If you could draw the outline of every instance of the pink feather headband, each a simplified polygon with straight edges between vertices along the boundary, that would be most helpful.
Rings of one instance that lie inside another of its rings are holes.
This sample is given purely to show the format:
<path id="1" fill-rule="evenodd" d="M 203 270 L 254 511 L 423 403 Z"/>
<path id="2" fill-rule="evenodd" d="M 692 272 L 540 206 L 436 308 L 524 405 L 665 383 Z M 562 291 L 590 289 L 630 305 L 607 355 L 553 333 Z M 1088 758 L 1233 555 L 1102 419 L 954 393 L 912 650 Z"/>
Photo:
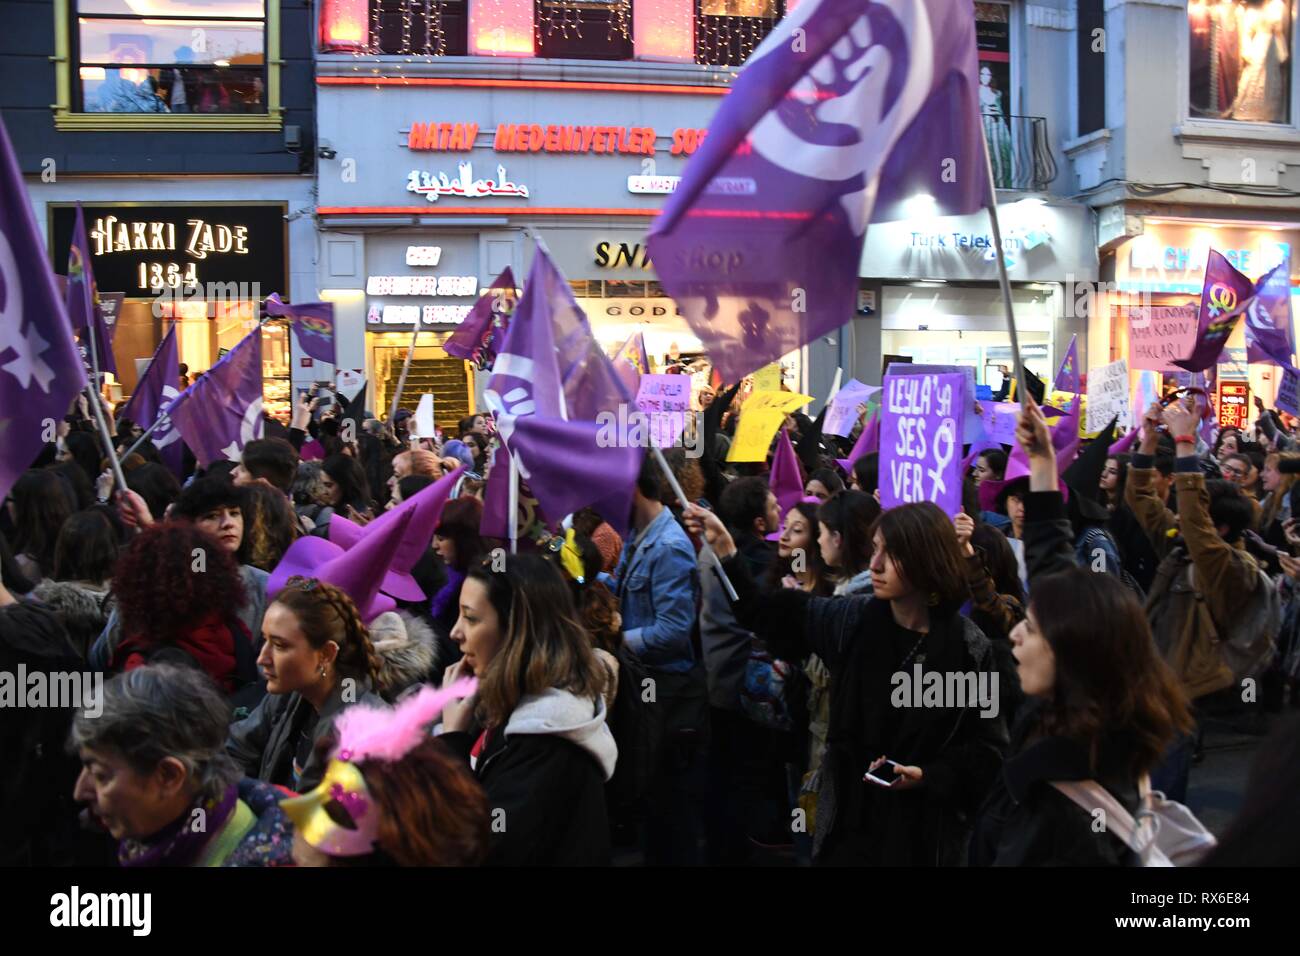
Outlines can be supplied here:
<path id="1" fill-rule="evenodd" d="M 442 688 L 424 687 L 417 693 L 391 708 L 359 704 L 345 709 L 335 722 L 339 742 L 335 755 L 337 759 L 355 763 L 368 759 L 378 759 L 391 762 L 399 760 L 428 737 L 428 728 L 449 701 L 471 696 L 477 690 L 477 680 L 470 676 Z"/>

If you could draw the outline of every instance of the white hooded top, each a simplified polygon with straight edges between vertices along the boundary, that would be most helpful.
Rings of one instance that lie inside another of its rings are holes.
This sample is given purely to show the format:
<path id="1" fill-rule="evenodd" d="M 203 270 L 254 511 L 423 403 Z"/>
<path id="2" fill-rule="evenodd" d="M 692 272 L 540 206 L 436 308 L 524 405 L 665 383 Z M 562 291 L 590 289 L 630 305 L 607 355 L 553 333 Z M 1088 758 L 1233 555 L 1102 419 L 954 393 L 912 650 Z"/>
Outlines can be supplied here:
<path id="1" fill-rule="evenodd" d="M 570 741 L 588 752 L 600 765 L 606 782 L 613 776 L 617 757 L 617 746 L 606 721 L 606 709 L 603 697 L 598 696 L 595 700 L 581 698 L 568 691 L 551 688 L 539 694 L 524 696 L 513 711 L 506 725 L 504 733 L 507 739 L 513 735 L 532 734 L 551 734 Z"/>

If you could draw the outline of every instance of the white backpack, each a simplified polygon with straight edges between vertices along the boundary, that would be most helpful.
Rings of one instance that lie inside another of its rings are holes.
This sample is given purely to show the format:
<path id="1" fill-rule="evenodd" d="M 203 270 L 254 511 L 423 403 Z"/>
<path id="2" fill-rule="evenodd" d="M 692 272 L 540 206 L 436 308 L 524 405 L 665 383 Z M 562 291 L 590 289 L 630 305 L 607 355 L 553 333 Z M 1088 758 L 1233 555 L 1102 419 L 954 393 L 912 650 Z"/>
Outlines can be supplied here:
<path id="1" fill-rule="evenodd" d="M 1196 865 L 1217 843 L 1216 838 L 1202 825 L 1185 805 L 1166 799 L 1163 793 L 1151 790 L 1149 776 L 1143 775 L 1138 784 L 1141 807 L 1136 820 L 1111 793 L 1095 781 L 1054 781 L 1050 784 L 1091 815 L 1100 808 L 1105 814 L 1106 830 L 1117 836 L 1138 855 L 1143 867 L 1167 867 Z"/>

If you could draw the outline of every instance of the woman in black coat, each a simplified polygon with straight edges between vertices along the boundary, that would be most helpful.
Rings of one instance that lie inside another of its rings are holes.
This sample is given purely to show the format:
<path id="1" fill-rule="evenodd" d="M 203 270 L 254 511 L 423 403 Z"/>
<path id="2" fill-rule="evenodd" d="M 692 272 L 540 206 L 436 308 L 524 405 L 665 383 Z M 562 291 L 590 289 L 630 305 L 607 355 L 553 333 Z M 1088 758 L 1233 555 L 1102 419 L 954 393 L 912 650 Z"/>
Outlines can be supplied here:
<path id="1" fill-rule="evenodd" d="M 460 614 L 451 635 L 464 657 L 445 671 L 445 685 L 471 674 L 479 679 L 475 695 L 444 708 L 442 740 L 468 762 L 487 794 L 492 821 L 489 865 L 599 865 L 611 862 L 604 784 L 613 774 L 618 750 L 608 726 L 602 690 L 607 676 L 575 611 L 571 591 L 557 568 L 538 555 L 509 556 L 502 572 L 475 566 L 464 580 L 459 600 Z"/>
<path id="2" fill-rule="evenodd" d="M 1024 866 L 1055 865 L 1129 865 L 1137 857 L 1112 831 L 1096 827 L 1096 816 L 1075 803 L 1051 783 L 1089 780 L 1099 784 L 1132 815 L 1139 809 L 1139 781 L 1159 762 L 1168 743 L 1192 727 L 1187 702 L 1177 682 L 1156 651 L 1144 611 L 1130 590 L 1112 576 L 1076 566 L 1069 520 L 1057 484 L 1055 453 L 1041 412 L 1030 402 L 1022 414 L 1017 434 L 1031 461 L 1030 492 L 1026 497 L 1025 539 L 1031 582 L 1028 616 L 1011 633 L 1022 688 L 1032 701 L 1019 716 L 1012 733 L 1012 751 L 978 817 L 970 858 L 973 865 Z"/>
<path id="3" fill-rule="evenodd" d="M 688 526 L 704 532 L 738 591 L 737 619 L 765 642 L 773 656 L 793 661 L 816 652 L 831 672 L 830 718 L 814 836 L 814 862 L 824 865 L 956 865 L 964 860 L 972 817 L 999 767 L 1007 733 L 999 709 L 996 668 L 989 640 L 957 610 L 968 596 L 961 556 L 952 523 L 936 505 L 921 502 L 884 511 L 876 525 L 871 566 L 874 597 L 815 598 L 795 590 L 759 594 L 721 521 L 700 507 L 687 510 Z M 888 787 L 865 779 L 866 773 L 886 777 L 884 758 L 897 763 L 898 778 Z"/>

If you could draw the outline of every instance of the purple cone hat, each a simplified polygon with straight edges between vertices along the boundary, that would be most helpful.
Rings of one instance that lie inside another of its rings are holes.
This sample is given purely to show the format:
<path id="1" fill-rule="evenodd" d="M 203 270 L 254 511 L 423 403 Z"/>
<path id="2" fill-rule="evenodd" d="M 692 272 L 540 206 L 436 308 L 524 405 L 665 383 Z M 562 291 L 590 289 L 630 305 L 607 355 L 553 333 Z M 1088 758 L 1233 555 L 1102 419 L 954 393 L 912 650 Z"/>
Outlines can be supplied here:
<path id="1" fill-rule="evenodd" d="M 315 578 L 335 586 L 346 593 L 356 605 L 363 621 L 369 623 L 381 614 L 395 609 L 396 605 L 391 597 L 378 593 L 383 578 L 414 516 L 412 512 L 408 512 L 377 533 L 367 535 L 355 548 L 348 550 L 330 541 L 314 536 L 300 538 L 292 544 L 271 574 L 267 584 L 267 595 L 271 599 L 283 589 L 288 579 L 294 575 Z"/>
<path id="2" fill-rule="evenodd" d="M 423 601 L 428 597 L 409 573 L 428 548 L 445 503 L 465 468 L 461 466 L 364 527 L 337 515 L 331 518 L 329 526 L 329 541 L 350 551 L 372 536 L 385 533 L 390 526 L 401 521 L 404 514 L 412 516 L 406 531 L 387 564 L 387 571 L 380 585 L 380 591 L 404 601 Z"/>

